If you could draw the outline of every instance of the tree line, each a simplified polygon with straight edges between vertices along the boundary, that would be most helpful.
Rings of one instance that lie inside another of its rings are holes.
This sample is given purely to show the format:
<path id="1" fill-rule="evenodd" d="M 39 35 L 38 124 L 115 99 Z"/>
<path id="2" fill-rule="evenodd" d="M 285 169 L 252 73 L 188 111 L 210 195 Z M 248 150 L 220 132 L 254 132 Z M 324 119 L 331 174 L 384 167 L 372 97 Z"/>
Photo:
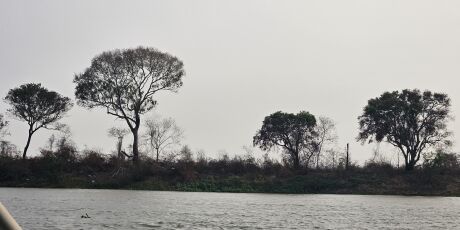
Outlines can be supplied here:
<path id="1" fill-rule="evenodd" d="M 412 171 L 423 155 L 428 150 L 445 146 L 450 146 L 451 142 L 448 138 L 451 134 L 447 128 L 447 124 L 451 117 L 449 113 L 451 104 L 449 97 L 442 93 L 432 93 L 431 91 L 407 90 L 400 91 L 386 92 L 379 97 L 370 99 L 363 110 L 363 114 L 358 118 L 360 129 L 357 141 L 366 142 L 380 142 L 384 141 L 396 147 L 404 158 L 405 170 Z M 254 144 L 264 150 L 268 150 L 276 147 L 281 148 L 295 168 L 300 168 L 302 161 L 307 168 L 312 156 L 321 152 L 326 132 L 324 121 L 320 121 L 320 126 L 313 115 L 304 111 L 297 114 L 285 113 L 279 111 L 268 116 L 264 119 L 262 127 L 254 137 Z"/>
<path id="2" fill-rule="evenodd" d="M 101 53 L 93 58 L 89 67 L 74 76 L 76 104 L 89 109 L 102 108 L 110 115 L 122 120 L 128 128 L 112 128 L 108 134 L 117 139 L 117 157 L 123 161 L 126 157 L 136 164 L 140 161 L 139 143 L 140 139 L 139 130 L 143 122 L 143 115 L 152 110 L 157 104 L 155 97 L 160 90 L 176 92 L 183 84 L 182 80 L 185 75 L 184 63 L 176 57 L 153 48 L 140 47 L 133 49 L 114 50 Z M 447 94 L 405 89 L 401 91 L 386 92 L 378 97 L 369 100 L 358 119 L 360 132 L 356 140 L 362 143 L 371 142 L 386 142 L 397 148 L 404 159 L 405 169 L 409 171 L 414 169 L 423 154 L 438 147 L 451 145 L 447 123 L 451 119 L 450 112 L 451 101 Z M 274 149 L 280 150 L 285 164 L 297 169 L 314 166 L 320 167 L 320 157 L 324 154 L 326 145 L 336 141 L 335 124 L 331 119 L 324 117 L 316 117 L 305 110 L 295 114 L 279 111 L 267 116 L 253 138 L 253 145 L 267 151 Z M 28 136 L 21 158 L 26 159 L 29 146 L 33 135 L 40 129 L 49 129 L 62 130 L 66 126 L 58 122 L 73 106 L 72 100 L 58 93 L 47 89 L 38 83 L 29 83 L 10 90 L 4 99 L 9 106 L 8 113 L 29 125 Z M 156 162 L 160 160 L 160 155 L 166 147 L 175 143 L 182 137 L 182 130 L 170 119 L 163 120 L 149 120 L 145 123 L 149 144 L 155 153 Z M 123 139 L 129 132 L 133 136 L 133 141 L 130 153 L 123 152 Z M 6 135 L 8 123 L 3 115 L 0 115 L 0 137 Z"/>

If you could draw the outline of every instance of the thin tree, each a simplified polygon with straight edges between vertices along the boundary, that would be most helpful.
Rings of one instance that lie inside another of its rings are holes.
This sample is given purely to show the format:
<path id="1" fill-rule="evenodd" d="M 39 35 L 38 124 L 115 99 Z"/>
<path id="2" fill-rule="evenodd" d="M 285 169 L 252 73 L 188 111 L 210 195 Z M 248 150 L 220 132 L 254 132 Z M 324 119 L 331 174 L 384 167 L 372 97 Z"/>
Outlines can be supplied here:
<path id="1" fill-rule="evenodd" d="M 6 156 L 10 155 L 12 148 L 10 147 L 12 147 L 11 143 L 5 140 L 2 138 L 8 134 L 7 127 L 9 123 L 9 122 L 5 120 L 3 114 L 0 114 L 0 156 Z"/>
<path id="2" fill-rule="evenodd" d="M 125 156 L 122 151 L 123 141 L 124 137 L 128 134 L 129 131 L 123 128 L 111 127 L 108 131 L 109 136 L 116 138 L 117 138 L 117 145 L 116 143 L 117 153 L 118 159 L 123 160 L 124 160 Z"/>
<path id="3" fill-rule="evenodd" d="M 297 114 L 285 113 L 278 111 L 264 118 L 262 127 L 256 134 L 253 139 L 254 146 L 258 146 L 263 150 L 267 151 L 275 147 L 281 147 L 286 155 L 287 154 L 288 158 L 296 169 L 300 168 L 301 156 L 304 155 L 306 159 L 307 165 L 313 153 L 313 151 L 316 147 L 315 139 L 317 135 L 315 131 L 316 121 L 315 117 L 310 113 L 302 111 Z"/>
<path id="4" fill-rule="evenodd" d="M 73 105 L 70 98 L 62 96 L 58 93 L 53 91 L 50 91 L 43 87 L 39 84 L 29 83 L 10 90 L 4 100 L 12 107 L 8 111 L 20 120 L 27 122 L 29 126 L 27 142 L 23 152 L 23 159 L 25 159 L 31 140 L 33 134 L 41 128 L 50 129 L 54 129 L 63 127 L 59 125 L 56 127 L 50 127 L 53 125 L 64 116 L 66 112 L 70 110 Z"/>
<path id="5" fill-rule="evenodd" d="M 450 99 L 446 94 L 440 93 L 433 93 L 429 91 L 422 92 L 418 90 L 406 90 L 400 92 L 396 91 L 392 92 L 386 92 L 377 98 L 369 100 L 364 109 L 363 114 L 359 117 L 360 131 L 358 140 L 364 142 L 368 139 L 370 143 L 374 140 L 378 142 L 385 141 L 398 148 L 404 157 L 406 170 L 413 170 L 424 151 L 439 144 L 447 144 L 451 143 L 446 138 L 451 134 L 447 129 L 447 123 L 450 117 Z"/>
<path id="6" fill-rule="evenodd" d="M 180 157 L 180 161 L 185 162 L 192 162 L 193 160 L 193 153 L 189 146 L 188 145 L 184 145 L 179 152 Z"/>
<path id="7" fill-rule="evenodd" d="M 54 145 L 56 141 L 56 138 L 54 134 L 52 134 L 48 139 L 48 150 L 52 152 L 54 148 Z"/>
<path id="8" fill-rule="evenodd" d="M 335 125 L 334 121 L 330 118 L 321 116 L 318 120 L 318 123 L 316 127 L 316 131 L 318 135 L 317 138 L 316 164 L 316 166 L 317 170 L 320 166 L 320 159 L 324 151 L 324 148 L 333 143 L 337 141 L 337 137 Z"/>
<path id="9" fill-rule="evenodd" d="M 6 119 L 5 121 L 3 114 L 0 114 L 0 138 L 2 138 L 6 135 L 8 134 L 7 130 L 6 130 L 9 123 Z"/>
<path id="10" fill-rule="evenodd" d="M 149 142 L 150 146 L 155 153 L 157 162 L 159 161 L 159 157 L 163 154 L 165 150 L 174 146 L 178 145 L 183 137 L 183 133 L 182 129 L 180 129 L 172 118 L 168 118 L 162 119 L 157 120 L 151 119 L 147 121 L 145 126 L 147 130 L 146 132 L 146 136 Z"/>
<path id="11" fill-rule="evenodd" d="M 176 91 L 182 84 L 182 78 L 185 74 L 182 61 L 175 57 L 169 54 L 161 52 L 153 48 L 139 47 L 135 49 L 116 50 L 105 52 L 97 56 L 93 59 L 90 67 L 86 69 L 83 73 L 75 75 L 76 90 L 75 94 L 79 104 L 85 107 L 90 108 L 101 107 L 106 109 L 107 113 L 125 121 L 133 135 L 133 162 L 139 161 L 139 137 L 138 133 L 141 123 L 141 115 L 153 109 L 157 102 L 152 97 L 159 91 Z"/>

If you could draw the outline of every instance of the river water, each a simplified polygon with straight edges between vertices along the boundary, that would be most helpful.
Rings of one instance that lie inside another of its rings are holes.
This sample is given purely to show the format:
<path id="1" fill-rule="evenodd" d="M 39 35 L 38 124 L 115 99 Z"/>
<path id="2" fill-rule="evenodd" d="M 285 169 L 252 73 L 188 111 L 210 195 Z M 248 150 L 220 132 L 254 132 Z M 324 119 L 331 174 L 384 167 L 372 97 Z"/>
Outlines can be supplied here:
<path id="1" fill-rule="evenodd" d="M 430 197 L 377 196 L 345 195 L 288 195 L 264 194 L 197 193 L 113 190 L 52 189 L 0 188 L 0 200 L 24 229 L 460 229 L 460 198 Z M 92 218 L 86 219 L 80 218 L 87 213 Z"/>

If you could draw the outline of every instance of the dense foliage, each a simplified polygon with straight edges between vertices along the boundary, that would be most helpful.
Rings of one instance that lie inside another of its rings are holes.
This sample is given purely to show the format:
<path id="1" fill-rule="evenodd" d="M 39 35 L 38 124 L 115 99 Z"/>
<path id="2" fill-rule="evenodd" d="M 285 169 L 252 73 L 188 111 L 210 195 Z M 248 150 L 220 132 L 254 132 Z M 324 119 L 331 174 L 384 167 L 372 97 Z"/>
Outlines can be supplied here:
<path id="1" fill-rule="evenodd" d="M 441 143 L 448 144 L 446 139 L 450 134 L 446 129 L 450 110 L 450 98 L 445 94 L 437 93 L 433 93 L 429 91 L 421 92 L 418 90 L 404 90 L 401 92 L 396 91 L 383 93 L 380 97 L 370 100 L 364 109 L 363 115 L 359 116 L 360 132 L 358 139 L 362 141 L 373 140 L 380 142 L 384 140 L 399 149 L 403 155 L 405 159 L 406 170 L 413 170 L 420 158 L 423 152 L 427 149 Z"/>
<path id="2" fill-rule="evenodd" d="M 50 91 L 39 84 L 29 83 L 10 90 L 5 98 L 5 100 L 10 106 L 9 112 L 13 115 L 21 120 L 26 122 L 29 126 L 27 143 L 23 152 L 23 158 L 26 158 L 27 151 L 33 134 L 38 130 L 42 128 L 51 128 L 50 126 L 62 118 L 66 112 L 70 110 L 73 105 L 70 98 L 62 96 L 58 93 L 53 91 Z"/>
<path id="3" fill-rule="evenodd" d="M 242 157 L 224 155 L 217 159 L 198 157 L 192 157 L 190 149 L 184 148 L 182 156 L 173 160 L 156 162 L 153 158 L 141 158 L 137 165 L 129 161 L 121 161 L 115 156 L 108 156 L 97 151 L 87 150 L 78 152 L 70 142 L 60 139 L 55 151 L 43 150 L 40 156 L 22 160 L 18 158 L 4 156 L 0 158 L 0 186 L 79 188 L 91 188 L 161 190 L 215 192 L 259 192 L 282 193 L 329 193 L 352 194 L 393 194 L 416 195 L 460 195 L 460 183 L 457 179 L 460 175 L 458 156 L 453 154 L 435 156 L 429 166 L 408 173 L 385 162 L 369 162 L 363 167 L 353 166 L 346 170 L 343 164 L 333 168 L 309 169 L 300 169 L 295 170 L 271 158 L 257 159 L 249 155 Z"/>
<path id="4" fill-rule="evenodd" d="M 281 147 L 289 157 L 289 159 L 292 163 L 293 167 L 297 169 L 300 168 L 300 163 L 303 156 L 308 161 L 316 150 L 318 146 L 316 141 L 317 133 L 315 132 L 316 120 L 312 114 L 303 111 L 295 114 L 286 113 L 279 111 L 268 116 L 264 119 L 262 127 L 256 134 L 253 139 L 254 145 L 259 147 L 264 150 L 269 150 L 274 147 Z"/>
<path id="5" fill-rule="evenodd" d="M 139 160 L 139 139 L 138 132 L 141 122 L 141 115 L 151 110 L 156 104 L 153 95 L 159 91 L 175 91 L 182 86 L 182 78 L 185 74 L 182 61 L 171 55 L 152 48 L 139 47 L 135 49 L 116 50 L 105 52 L 95 57 L 91 62 L 91 66 L 82 73 L 75 75 L 76 90 L 75 95 L 78 100 L 79 105 L 89 108 L 101 107 L 106 109 L 107 113 L 125 121 L 133 135 L 133 161 Z"/>

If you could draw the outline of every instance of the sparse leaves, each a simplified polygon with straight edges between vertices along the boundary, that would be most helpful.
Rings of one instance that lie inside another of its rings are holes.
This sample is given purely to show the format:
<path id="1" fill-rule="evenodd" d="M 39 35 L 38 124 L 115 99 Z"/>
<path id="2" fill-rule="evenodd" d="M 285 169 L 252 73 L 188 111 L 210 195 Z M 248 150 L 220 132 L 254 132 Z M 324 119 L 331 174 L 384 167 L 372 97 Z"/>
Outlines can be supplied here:
<path id="1" fill-rule="evenodd" d="M 108 130 L 108 135 L 112 137 L 118 138 L 122 138 L 128 134 L 130 132 L 126 129 L 117 127 L 113 127 Z"/>
<path id="2" fill-rule="evenodd" d="M 7 130 L 6 129 L 9 123 L 9 122 L 5 120 L 3 114 L 0 114 L 0 138 L 1 138 L 8 134 Z"/>
<path id="3" fill-rule="evenodd" d="M 172 118 L 167 118 L 165 119 L 159 119 L 155 120 L 153 119 L 147 120 L 146 125 L 147 130 L 146 134 L 147 140 L 149 141 L 150 147 L 155 151 L 156 157 L 157 162 L 161 154 L 163 154 L 166 150 L 178 145 L 181 141 L 183 137 L 183 132 L 180 128 L 175 122 Z"/>

